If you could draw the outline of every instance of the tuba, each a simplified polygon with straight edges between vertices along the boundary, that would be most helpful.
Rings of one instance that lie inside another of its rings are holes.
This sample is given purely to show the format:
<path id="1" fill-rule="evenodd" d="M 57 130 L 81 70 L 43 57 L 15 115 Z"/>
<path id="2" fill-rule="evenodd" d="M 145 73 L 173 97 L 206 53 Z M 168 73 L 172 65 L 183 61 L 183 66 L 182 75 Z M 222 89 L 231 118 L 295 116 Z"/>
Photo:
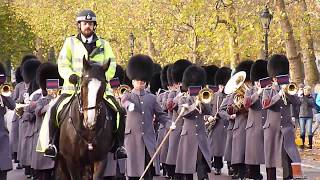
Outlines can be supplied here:
<path id="1" fill-rule="evenodd" d="M 239 110 L 243 105 L 244 101 L 244 97 L 245 93 L 249 88 L 245 83 L 246 76 L 246 72 L 242 71 L 239 72 L 233 75 L 227 83 L 224 90 L 225 94 L 229 95 L 227 94 L 235 93 L 234 100 L 234 104 Z"/>
<path id="2" fill-rule="evenodd" d="M 2 86 L 1 84 L 0 93 L 0 94 L 7 97 L 11 96 L 12 92 L 12 88 L 13 89 L 11 85 L 9 84 L 3 84 Z"/>

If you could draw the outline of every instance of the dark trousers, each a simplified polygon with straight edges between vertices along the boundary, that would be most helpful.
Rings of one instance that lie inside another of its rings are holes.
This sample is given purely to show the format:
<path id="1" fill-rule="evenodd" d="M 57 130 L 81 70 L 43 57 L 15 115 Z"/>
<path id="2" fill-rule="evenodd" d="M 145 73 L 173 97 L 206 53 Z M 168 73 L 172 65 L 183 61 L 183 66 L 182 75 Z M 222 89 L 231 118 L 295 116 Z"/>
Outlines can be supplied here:
<path id="1" fill-rule="evenodd" d="M 0 180 L 7 180 L 7 171 L 1 171 L 0 169 Z"/>
<path id="2" fill-rule="evenodd" d="M 260 165 L 247 165 L 247 167 L 246 178 L 255 179 L 261 179 L 263 178 L 260 172 Z"/>
<path id="3" fill-rule="evenodd" d="M 166 170 L 167 174 L 169 177 L 173 177 L 176 176 L 175 173 L 175 167 L 177 166 L 173 165 L 170 165 L 166 164 Z"/>
<path id="4" fill-rule="evenodd" d="M 276 180 L 277 179 L 276 176 L 276 168 L 266 168 L 267 174 L 267 180 Z"/>
<path id="5" fill-rule="evenodd" d="M 241 177 L 241 179 L 245 178 L 246 172 L 246 165 L 244 163 L 240 163 L 238 164 L 233 164 L 232 166 L 234 170 L 234 175 L 238 175 L 240 179 Z"/>
<path id="6" fill-rule="evenodd" d="M 213 167 L 217 169 L 222 169 L 223 167 L 223 157 L 215 156 L 214 155 L 213 162 Z"/>
<path id="7" fill-rule="evenodd" d="M 196 170 L 197 174 L 198 180 L 201 180 L 205 178 L 208 178 L 208 174 L 211 170 L 206 161 L 201 151 L 199 150 L 201 149 L 198 149 L 197 156 Z"/>

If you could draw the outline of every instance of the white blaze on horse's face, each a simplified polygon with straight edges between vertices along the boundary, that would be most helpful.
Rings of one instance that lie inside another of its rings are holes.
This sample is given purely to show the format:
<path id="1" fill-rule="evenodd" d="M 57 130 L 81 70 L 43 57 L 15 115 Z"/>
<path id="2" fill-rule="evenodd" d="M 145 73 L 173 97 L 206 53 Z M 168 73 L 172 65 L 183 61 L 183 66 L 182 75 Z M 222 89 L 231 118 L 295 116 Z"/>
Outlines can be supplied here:
<path id="1" fill-rule="evenodd" d="M 90 80 L 88 84 L 88 97 L 87 103 L 88 101 L 88 107 L 95 107 L 96 105 L 97 95 L 101 85 L 101 81 L 100 81 L 97 79 L 94 78 Z M 95 124 L 96 108 L 87 110 L 87 123 L 85 123 L 89 128 L 94 126 Z"/>

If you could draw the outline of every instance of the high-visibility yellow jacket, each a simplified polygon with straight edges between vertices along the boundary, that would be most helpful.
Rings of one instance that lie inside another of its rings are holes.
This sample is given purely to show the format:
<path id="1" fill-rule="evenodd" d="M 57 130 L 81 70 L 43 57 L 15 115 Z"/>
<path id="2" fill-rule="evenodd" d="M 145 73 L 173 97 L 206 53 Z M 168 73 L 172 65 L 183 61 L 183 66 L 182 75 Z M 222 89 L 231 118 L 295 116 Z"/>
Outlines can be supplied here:
<path id="1" fill-rule="evenodd" d="M 85 47 L 81 41 L 75 36 L 71 36 L 66 39 L 62 48 L 59 55 L 57 63 L 58 63 L 58 70 L 60 75 L 64 80 L 63 88 L 62 89 L 62 93 L 70 94 L 74 93 L 74 87 L 69 81 L 70 75 L 75 74 L 81 77 L 83 65 L 83 55 L 88 59 L 88 53 Z M 105 40 L 99 37 L 96 41 L 96 47 L 98 48 L 96 52 L 93 56 L 90 56 L 90 60 L 98 62 L 102 64 L 106 63 L 111 58 L 111 62 L 109 68 L 106 73 L 107 80 L 112 79 L 115 74 L 116 68 L 116 64 L 115 57 L 112 51 L 110 44 Z M 107 86 L 106 95 L 112 95 L 112 90 L 109 84 Z"/>

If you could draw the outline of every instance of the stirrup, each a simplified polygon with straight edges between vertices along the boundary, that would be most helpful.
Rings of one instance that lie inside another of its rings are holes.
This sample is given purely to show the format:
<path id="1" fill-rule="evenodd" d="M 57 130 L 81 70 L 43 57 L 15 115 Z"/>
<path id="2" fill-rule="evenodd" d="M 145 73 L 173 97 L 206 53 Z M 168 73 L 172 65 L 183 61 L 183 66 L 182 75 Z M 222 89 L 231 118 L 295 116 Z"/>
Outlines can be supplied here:
<path id="1" fill-rule="evenodd" d="M 49 144 L 49 146 L 45 149 L 44 156 L 46 157 L 55 158 L 57 155 L 57 149 L 55 145 Z"/>

